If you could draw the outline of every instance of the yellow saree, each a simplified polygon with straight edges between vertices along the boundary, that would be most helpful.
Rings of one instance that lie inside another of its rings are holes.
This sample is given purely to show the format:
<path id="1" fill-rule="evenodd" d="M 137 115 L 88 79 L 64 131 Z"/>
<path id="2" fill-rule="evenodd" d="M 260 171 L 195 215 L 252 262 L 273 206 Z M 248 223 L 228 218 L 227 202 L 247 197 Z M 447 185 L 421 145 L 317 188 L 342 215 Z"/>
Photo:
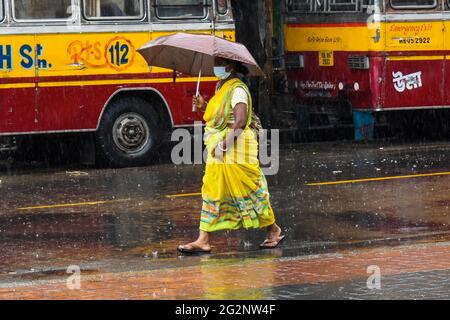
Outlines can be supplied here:
<path id="1" fill-rule="evenodd" d="M 207 232 L 227 229 L 252 228 L 259 228 L 271 225 L 275 222 L 274 214 L 270 202 L 266 179 L 261 170 L 258 158 L 258 143 L 253 132 L 249 127 L 252 116 L 252 105 L 250 92 L 245 84 L 240 79 L 231 79 L 225 82 L 208 104 L 204 116 L 206 124 L 204 141 L 208 152 L 205 174 L 203 180 L 202 195 L 203 201 L 200 224 L 200 229 Z M 231 105 L 231 99 L 233 91 L 236 87 L 241 87 L 247 92 L 249 99 L 247 124 L 245 128 L 235 141 L 233 146 L 229 146 L 222 159 L 214 158 L 211 153 L 220 141 L 224 139 L 229 129 L 227 125 L 232 110 Z"/>

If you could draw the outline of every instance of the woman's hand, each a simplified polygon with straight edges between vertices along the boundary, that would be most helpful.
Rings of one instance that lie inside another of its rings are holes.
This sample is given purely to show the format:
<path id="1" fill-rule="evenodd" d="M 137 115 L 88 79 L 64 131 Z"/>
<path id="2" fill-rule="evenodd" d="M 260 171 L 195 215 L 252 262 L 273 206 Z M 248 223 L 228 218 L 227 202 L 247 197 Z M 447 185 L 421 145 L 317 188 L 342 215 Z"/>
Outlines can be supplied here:
<path id="1" fill-rule="evenodd" d="M 247 123 L 247 119 L 248 115 L 247 106 L 245 103 L 238 103 L 233 109 L 235 121 L 226 135 L 224 140 L 221 143 L 222 148 L 226 150 L 228 145 L 233 146 L 235 142 L 238 138 L 245 128 Z"/>
<path id="2" fill-rule="evenodd" d="M 217 159 L 222 160 L 223 160 L 224 154 L 226 151 L 227 150 L 225 146 L 224 145 L 225 141 L 221 141 L 211 152 L 211 156 Z"/>
<path id="3" fill-rule="evenodd" d="M 199 94 L 198 96 L 193 95 L 193 101 L 192 99 L 193 104 L 197 109 L 198 110 L 204 111 L 206 108 L 206 104 L 207 104 L 203 96 Z"/>
<path id="4" fill-rule="evenodd" d="M 223 156 L 224 152 L 222 151 L 217 147 L 215 148 L 214 149 L 212 153 L 213 157 L 219 160 L 223 160 Z"/>

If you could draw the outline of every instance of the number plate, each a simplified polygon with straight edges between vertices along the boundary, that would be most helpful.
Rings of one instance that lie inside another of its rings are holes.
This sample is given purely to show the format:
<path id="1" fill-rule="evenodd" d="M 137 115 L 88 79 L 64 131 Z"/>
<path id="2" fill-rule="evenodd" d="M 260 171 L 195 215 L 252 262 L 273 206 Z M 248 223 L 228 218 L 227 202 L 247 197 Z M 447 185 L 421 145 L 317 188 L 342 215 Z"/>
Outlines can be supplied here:
<path id="1" fill-rule="evenodd" d="M 334 55 L 333 51 L 319 51 L 319 66 L 334 66 Z"/>

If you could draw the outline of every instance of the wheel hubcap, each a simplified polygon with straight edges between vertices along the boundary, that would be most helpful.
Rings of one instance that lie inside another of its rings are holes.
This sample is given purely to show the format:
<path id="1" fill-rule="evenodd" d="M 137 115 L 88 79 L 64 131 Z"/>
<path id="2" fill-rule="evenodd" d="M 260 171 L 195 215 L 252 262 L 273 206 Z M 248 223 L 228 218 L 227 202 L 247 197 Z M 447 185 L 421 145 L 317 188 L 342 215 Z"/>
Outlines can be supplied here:
<path id="1" fill-rule="evenodd" d="M 116 145 L 120 150 L 128 154 L 135 154 L 140 152 L 148 145 L 149 139 L 149 128 L 145 120 L 141 115 L 134 113 L 128 113 L 122 115 L 118 117 L 114 124 L 113 129 L 113 138 Z"/>

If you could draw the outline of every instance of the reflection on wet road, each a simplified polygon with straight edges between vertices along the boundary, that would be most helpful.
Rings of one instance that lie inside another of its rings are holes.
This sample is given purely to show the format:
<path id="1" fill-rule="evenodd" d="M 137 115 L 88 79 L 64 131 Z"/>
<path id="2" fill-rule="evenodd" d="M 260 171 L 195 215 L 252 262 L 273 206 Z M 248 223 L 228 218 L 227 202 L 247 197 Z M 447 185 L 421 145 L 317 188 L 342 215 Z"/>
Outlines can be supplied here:
<path id="1" fill-rule="evenodd" d="M 181 268 L 202 269 L 204 282 L 210 276 L 209 269 L 225 277 L 235 262 L 245 260 L 248 264 L 276 270 L 282 261 L 314 255 L 326 255 L 376 246 L 389 248 L 399 244 L 446 242 L 450 240 L 450 178 L 447 173 L 450 147 L 442 143 L 386 146 L 380 143 L 362 144 L 352 142 L 321 143 L 286 146 L 281 150 L 279 174 L 267 177 L 273 205 L 279 223 L 286 231 L 288 237 L 282 249 L 267 251 L 258 250 L 258 245 L 264 238 L 263 229 L 212 234 L 213 255 L 206 257 L 179 257 L 175 250 L 178 244 L 194 239 L 197 234 L 201 202 L 199 194 L 204 168 L 200 165 L 175 166 L 168 162 L 141 168 L 68 171 L 56 168 L 32 172 L 26 171 L 0 172 L 0 289 L 0 298 L 8 297 L 8 288 L 43 285 L 66 278 L 66 266 L 79 265 L 86 276 L 106 275 L 113 280 L 115 274 L 147 272 L 157 272 L 167 280 Z M 240 298 L 257 298 L 272 297 L 261 290 L 274 286 L 288 286 L 290 282 L 277 280 L 258 291 L 253 291 L 243 285 Z M 214 294 L 193 290 L 192 298 L 214 298 Z M 184 296 L 173 287 L 169 299 Z M 309 277 L 305 269 L 297 271 L 297 278 Z M 117 297 L 130 298 L 132 293 L 122 296 L 117 292 Z M 233 297 L 232 291 L 221 296 Z"/>

